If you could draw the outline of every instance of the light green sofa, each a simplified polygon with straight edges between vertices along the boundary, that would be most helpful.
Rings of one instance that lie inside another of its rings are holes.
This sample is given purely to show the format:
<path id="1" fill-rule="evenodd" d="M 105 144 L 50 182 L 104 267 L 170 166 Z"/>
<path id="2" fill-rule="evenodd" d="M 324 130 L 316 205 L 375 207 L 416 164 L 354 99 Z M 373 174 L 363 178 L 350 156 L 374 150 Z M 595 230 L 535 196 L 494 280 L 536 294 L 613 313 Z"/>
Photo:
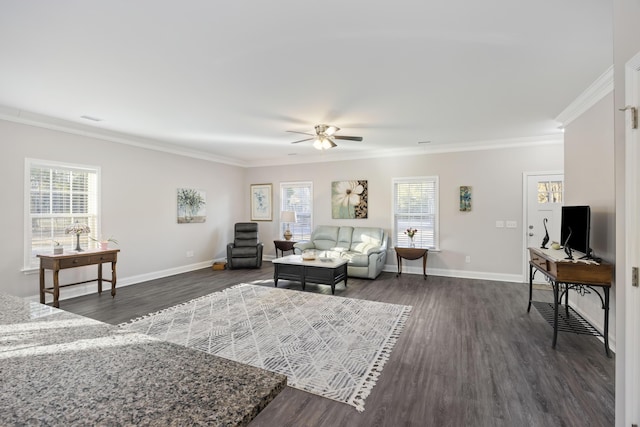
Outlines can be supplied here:
<path id="1" fill-rule="evenodd" d="M 385 264 L 387 253 L 387 243 L 388 237 L 385 229 L 374 227 L 331 226 L 323 225 L 317 227 L 312 233 L 310 241 L 304 242 L 299 242 L 294 245 L 294 254 L 301 254 L 306 250 L 316 250 L 317 256 L 340 257 L 348 260 L 347 271 L 348 276 L 355 277 L 374 279 L 380 274 Z"/>

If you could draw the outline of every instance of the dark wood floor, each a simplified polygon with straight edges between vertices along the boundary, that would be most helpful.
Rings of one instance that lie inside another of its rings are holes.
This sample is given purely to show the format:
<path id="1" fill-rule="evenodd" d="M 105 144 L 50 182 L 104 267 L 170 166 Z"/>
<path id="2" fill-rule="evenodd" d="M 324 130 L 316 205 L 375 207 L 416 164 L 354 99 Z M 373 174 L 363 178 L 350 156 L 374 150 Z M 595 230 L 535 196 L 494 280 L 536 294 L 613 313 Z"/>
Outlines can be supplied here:
<path id="1" fill-rule="evenodd" d="M 404 275 L 397 279 L 393 273 L 384 273 L 375 281 L 350 279 L 348 289 L 339 284 L 335 295 L 414 306 L 412 313 L 374 389 L 366 400 L 364 413 L 359 413 L 352 407 L 288 387 L 252 422 L 251 426 L 584 426 L 614 426 L 614 359 L 606 358 L 601 341 L 593 337 L 561 333 L 556 350 L 551 349 L 552 329 L 532 307 L 531 313 L 526 312 L 528 286 L 522 284 L 430 276 L 426 282 L 418 275 Z M 121 288 L 113 300 L 108 292 L 60 301 L 62 309 L 109 323 L 116 324 L 240 283 L 256 282 L 273 287 L 271 263 L 266 263 L 258 270 L 214 271 L 207 269 Z M 331 293 L 329 286 L 307 285 L 307 292 Z M 550 291 L 534 291 L 534 299 L 550 300 Z M 300 284 L 280 280 L 279 286 L 300 290 Z"/>

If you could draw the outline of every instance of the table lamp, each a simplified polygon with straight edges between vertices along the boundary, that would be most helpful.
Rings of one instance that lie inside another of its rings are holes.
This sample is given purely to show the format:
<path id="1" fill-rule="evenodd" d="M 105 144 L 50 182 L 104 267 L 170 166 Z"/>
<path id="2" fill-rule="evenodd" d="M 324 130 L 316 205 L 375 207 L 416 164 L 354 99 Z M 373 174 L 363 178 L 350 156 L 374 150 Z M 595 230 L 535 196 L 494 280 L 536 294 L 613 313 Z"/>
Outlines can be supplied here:
<path id="1" fill-rule="evenodd" d="M 284 239 L 286 240 L 290 240 L 292 236 L 292 234 L 289 228 L 289 224 L 291 223 L 295 223 L 297 220 L 296 212 L 292 211 L 281 211 L 280 216 L 281 223 L 282 222 L 286 224 L 286 229 L 283 235 Z"/>

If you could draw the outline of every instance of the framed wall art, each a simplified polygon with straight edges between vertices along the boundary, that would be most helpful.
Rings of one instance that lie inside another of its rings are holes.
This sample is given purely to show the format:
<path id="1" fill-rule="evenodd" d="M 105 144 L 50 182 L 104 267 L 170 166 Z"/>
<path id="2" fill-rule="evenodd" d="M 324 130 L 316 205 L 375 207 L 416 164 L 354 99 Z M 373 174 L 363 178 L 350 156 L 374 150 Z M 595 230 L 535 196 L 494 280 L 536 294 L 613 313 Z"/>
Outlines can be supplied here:
<path id="1" fill-rule="evenodd" d="M 250 184 L 250 191 L 251 213 L 251 221 L 272 221 L 272 184 Z"/>
<path id="2" fill-rule="evenodd" d="M 471 206 L 472 186 L 460 186 L 460 205 L 459 210 L 463 212 L 467 212 L 471 211 Z"/>
<path id="3" fill-rule="evenodd" d="M 206 221 L 206 192 L 202 190 L 183 188 L 179 188 L 177 191 L 177 221 L 179 224 L 186 223 L 202 223 Z"/>
<path id="4" fill-rule="evenodd" d="M 353 180 L 351 181 L 336 181 L 332 183 L 331 192 L 332 197 L 331 201 L 332 215 L 332 219 L 366 219 L 368 216 L 368 180 Z"/>

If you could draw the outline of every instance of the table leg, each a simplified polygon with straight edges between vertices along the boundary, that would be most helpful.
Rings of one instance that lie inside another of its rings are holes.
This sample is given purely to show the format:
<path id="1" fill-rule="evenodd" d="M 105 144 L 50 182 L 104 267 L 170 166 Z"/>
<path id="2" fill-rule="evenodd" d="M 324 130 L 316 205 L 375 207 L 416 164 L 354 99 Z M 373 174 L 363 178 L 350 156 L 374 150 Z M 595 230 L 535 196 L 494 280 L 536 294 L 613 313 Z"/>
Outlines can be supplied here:
<path id="1" fill-rule="evenodd" d="M 45 304 L 45 291 L 44 293 L 45 285 L 45 269 L 41 267 L 40 270 L 39 282 L 40 292 L 40 302 L 41 304 Z"/>
<path id="2" fill-rule="evenodd" d="M 533 269 L 534 269 L 532 265 L 530 263 L 529 268 L 529 301 L 528 305 L 527 312 L 530 312 L 530 310 L 532 303 L 532 288 L 533 274 L 534 276 Z"/>
<path id="3" fill-rule="evenodd" d="M 111 265 L 111 270 L 112 268 L 111 275 L 112 273 L 111 282 L 111 293 L 112 297 L 115 297 L 116 293 L 117 271 L 116 273 L 116 263 L 114 260 Z"/>
<path id="4" fill-rule="evenodd" d="M 560 284 L 555 281 L 551 281 L 554 293 L 554 323 L 553 327 L 554 329 L 553 336 L 552 349 L 556 347 L 557 340 L 558 326 L 558 307 L 560 302 L 559 299 L 559 288 Z"/>
<path id="5" fill-rule="evenodd" d="M 610 352 L 608 336 L 609 338 L 609 302 L 610 296 L 609 291 L 609 287 L 603 287 L 605 297 L 604 316 L 605 316 L 604 323 L 604 341 L 605 349 L 607 357 L 611 358 Z"/>
<path id="6" fill-rule="evenodd" d="M 396 253 L 397 261 L 397 273 L 396 277 L 398 277 L 402 272 L 402 266 L 401 259 L 400 255 Z"/>
<path id="7" fill-rule="evenodd" d="M 569 317 L 569 313 L 570 315 L 569 308 L 568 299 L 569 291 L 569 287 L 567 284 L 565 287 L 565 308 L 567 320 Z"/>
<path id="8" fill-rule="evenodd" d="M 275 264 L 274 271 L 274 286 L 277 287 L 278 279 L 278 264 Z"/>
<path id="9" fill-rule="evenodd" d="M 423 257 L 423 277 L 425 281 L 427 278 L 426 270 L 427 258 L 427 253 L 425 253 L 425 255 Z"/>
<path id="10" fill-rule="evenodd" d="M 98 281 L 97 279 L 98 285 L 98 291 L 99 295 L 101 294 L 102 290 L 102 277 L 103 279 L 102 272 L 102 263 L 98 264 Z"/>
<path id="11" fill-rule="evenodd" d="M 59 292 L 60 294 L 59 285 L 59 271 L 58 269 L 54 269 L 53 276 L 53 305 L 54 307 L 59 308 Z"/>

